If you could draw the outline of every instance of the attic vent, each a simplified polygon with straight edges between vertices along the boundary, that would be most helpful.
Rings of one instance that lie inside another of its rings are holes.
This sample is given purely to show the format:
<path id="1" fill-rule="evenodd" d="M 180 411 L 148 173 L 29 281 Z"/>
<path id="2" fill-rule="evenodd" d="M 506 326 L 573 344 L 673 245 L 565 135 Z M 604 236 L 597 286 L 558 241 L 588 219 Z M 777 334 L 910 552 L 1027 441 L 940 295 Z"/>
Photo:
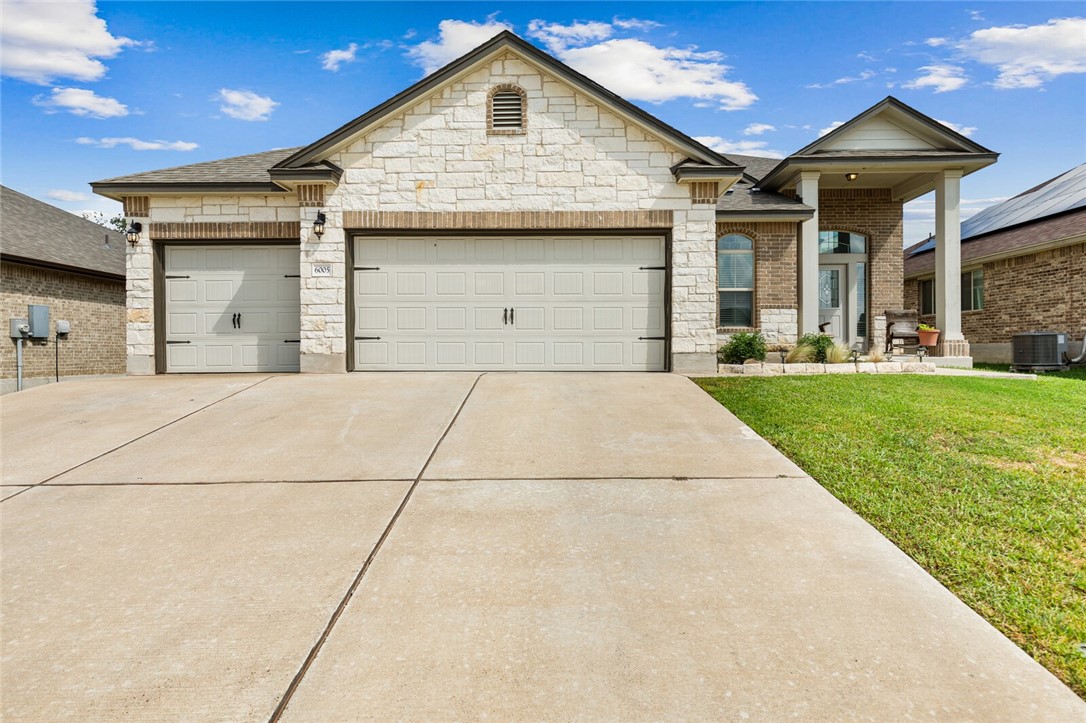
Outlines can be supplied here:
<path id="1" fill-rule="evenodd" d="M 514 86 L 500 86 L 493 91 L 490 100 L 490 106 L 488 110 L 488 131 L 497 134 L 510 134 L 523 133 L 525 126 L 525 98 L 524 91 Z"/>

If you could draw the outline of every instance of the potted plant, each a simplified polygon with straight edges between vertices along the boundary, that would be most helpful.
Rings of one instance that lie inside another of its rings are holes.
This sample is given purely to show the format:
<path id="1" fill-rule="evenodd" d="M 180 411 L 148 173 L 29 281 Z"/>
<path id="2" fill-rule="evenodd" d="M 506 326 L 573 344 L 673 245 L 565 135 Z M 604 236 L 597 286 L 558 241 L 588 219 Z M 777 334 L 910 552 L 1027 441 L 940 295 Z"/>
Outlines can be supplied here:
<path id="1" fill-rule="evenodd" d="M 933 347 L 937 345 L 940 333 L 940 330 L 930 325 L 923 323 L 918 324 L 919 345 L 926 347 Z"/>

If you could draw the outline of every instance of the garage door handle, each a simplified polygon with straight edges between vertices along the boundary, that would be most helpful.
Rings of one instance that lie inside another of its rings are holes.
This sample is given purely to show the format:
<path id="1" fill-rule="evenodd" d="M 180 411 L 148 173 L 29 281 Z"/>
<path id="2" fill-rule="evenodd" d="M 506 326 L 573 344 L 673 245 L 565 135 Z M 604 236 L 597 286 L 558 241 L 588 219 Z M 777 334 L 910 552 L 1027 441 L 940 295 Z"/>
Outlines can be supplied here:
<path id="1" fill-rule="evenodd" d="M 191 277 L 187 275 L 165 275 L 164 278 L 167 279 L 188 279 Z"/>
<path id="2" fill-rule="evenodd" d="M 288 340 L 284 340 L 284 343 L 300 343 L 300 339 L 286 339 Z"/>
<path id="3" fill-rule="evenodd" d="M 666 270 L 666 266 L 641 266 L 638 270 Z"/>
<path id="4" fill-rule="evenodd" d="M 661 336 L 656 336 L 658 337 L 638 337 L 639 340 L 661 340 L 661 341 L 665 340 L 665 337 Z"/>
<path id="5" fill-rule="evenodd" d="M 166 344 L 188 344 L 192 343 L 191 340 L 176 341 L 172 340 L 168 340 L 167 339 Z"/>
<path id="6" fill-rule="evenodd" d="M 509 324 L 508 323 L 508 311 L 510 311 L 506 308 L 503 308 L 503 325 Z"/>
<path id="7" fill-rule="evenodd" d="M 302 276 L 299 274 L 287 274 L 282 278 L 299 278 Z"/>
<path id="8" fill-rule="evenodd" d="M 514 320 L 515 310 L 514 308 L 510 308 L 510 313 L 509 318 L 510 324 L 514 324 Z"/>

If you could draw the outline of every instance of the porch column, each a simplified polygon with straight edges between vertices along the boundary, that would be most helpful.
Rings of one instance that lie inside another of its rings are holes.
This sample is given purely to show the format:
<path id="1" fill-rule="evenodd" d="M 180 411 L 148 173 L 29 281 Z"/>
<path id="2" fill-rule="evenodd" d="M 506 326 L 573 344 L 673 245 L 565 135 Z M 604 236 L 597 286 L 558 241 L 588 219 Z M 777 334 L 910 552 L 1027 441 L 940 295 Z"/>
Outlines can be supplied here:
<path id="1" fill-rule="evenodd" d="M 797 195 L 802 202 L 814 209 L 814 215 L 809 219 L 801 222 L 798 255 L 798 293 L 799 311 L 798 318 L 800 335 L 818 332 L 819 305 L 818 288 L 819 272 L 818 268 L 819 262 L 818 236 L 819 232 L 818 201 L 818 190 L 820 171 L 805 171 L 800 173 L 800 179 L 797 184 Z"/>
<path id="2" fill-rule="evenodd" d="M 940 338 L 941 356 L 969 356 L 969 349 L 962 333 L 961 316 L 961 250 L 960 227 L 960 182 L 962 170 L 942 170 L 936 176 L 936 217 L 935 286 L 936 324 L 941 331 Z"/>

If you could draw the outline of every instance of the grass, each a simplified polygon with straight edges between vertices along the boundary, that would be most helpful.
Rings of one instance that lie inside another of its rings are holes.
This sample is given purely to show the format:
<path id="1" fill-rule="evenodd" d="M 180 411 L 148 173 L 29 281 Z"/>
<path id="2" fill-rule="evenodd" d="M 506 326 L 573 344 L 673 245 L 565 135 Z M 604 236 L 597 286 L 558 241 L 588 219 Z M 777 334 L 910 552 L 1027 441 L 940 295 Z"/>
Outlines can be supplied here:
<path id="1" fill-rule="evenodd" d="M 1086 368 L 1029 381 L 939 376 L 832 376 L 700 379 L 697 383 L 895 543 L 959 597 L 1072 688 L 1086 698 L 1086 657 L 1078 647 L 1086 642 Z"/>

